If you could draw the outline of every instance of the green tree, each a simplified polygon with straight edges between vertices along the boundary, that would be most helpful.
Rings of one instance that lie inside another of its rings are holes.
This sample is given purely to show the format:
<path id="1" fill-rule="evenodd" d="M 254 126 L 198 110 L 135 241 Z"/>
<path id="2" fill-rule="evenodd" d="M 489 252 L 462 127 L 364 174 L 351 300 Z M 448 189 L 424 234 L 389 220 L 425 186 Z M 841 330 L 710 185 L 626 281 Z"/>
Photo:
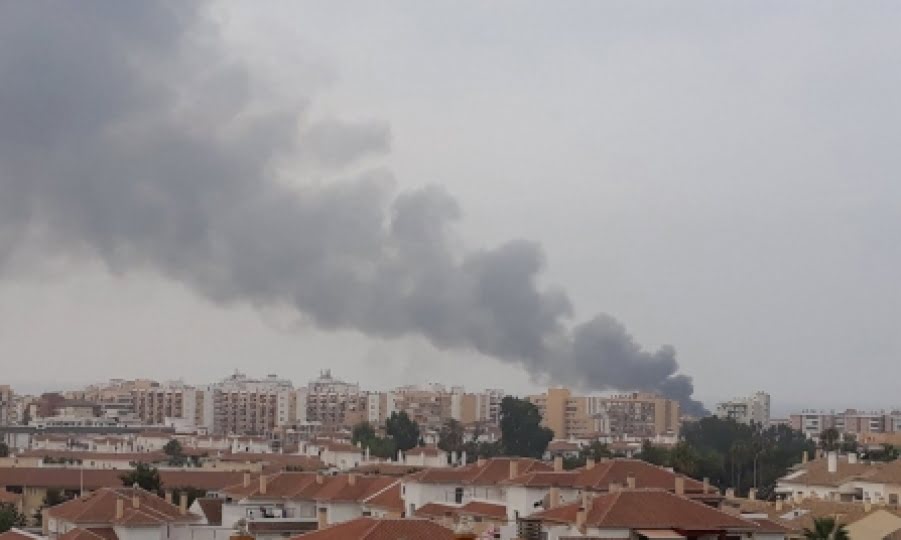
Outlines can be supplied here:
<path id="1" fill-rule="evenodd" d="M 46 492 L 42 502 L 43 506 L 47 508 L 52 507 L 67 501 L 68 499 L 61 490 L 53 488 L 48 488 Z"/>
<path id="2" fill-rule="evenodd" d="M 655 445 L 648 440 L 644 440 L 642 444 L 640 455 L 641 460 L 645 461 L 652 464 L 660 466 L 669 466 L 670 462 L 670 453 L 668 449 L 661 446 Z"/>
<path id="3" fill-rule="evenodd" d="M 540 459 L 543 455 L 549 443 L 554 437 L 553 431 L 541 425 L 542 418 L 536 406 L 527 400 L 507 396 L 502 400 L 500 409 L 501 447 L 503 455 L 512 456 L 529 457 Z"/>
<path id="4" fill-rule="evenodd" d="M 827 451 L 833 451 L 837 449 L 840 438 L 840 434 L 836 428 L 827 428 L 820 433 L 819 440 L 822 448 Z"/>
<path id="5" fill-rule="evenodd" d="M 170 439 L 163 448 L 163 452 L 168 456 L 168 464 L 171 466 L 182 467 L 187 463 L 187 459 L 184 454 L 182 444 L 176 439 Z"/>
<path id="6" fill-rule="evenodd" d="M 8 531 L 12 528 L 25 526 L 26 522 L 25 516 L 19 512 L 15 505 L 6 503 L 0 503 L 0 533 Z"/>
<path id="7" fill-rule="evenodd" d="M 398 412 L 393 412 L 386 422 L 386 431 L 388 435 L 393 441 L 398 450 L 406 451 L 417 446 L 420 439 L 420 430 L 418 425 L 415 421 L 411 420 L 405 411 Z"/>
<path id="8" fill-rule="evenodd" d="M 448 419 L 443 424 L 439 432 L 438 447 L 447 452 L 462 452 L 464 445 L 464 432 L 462 424 L 455 419 Z"/>
<path id="9" fill-rule="evenodd" d="M 135 485 L 147 491 L 156 492 L 160 492 L 163 486 L 159 473 L 157 469 L 145 463 L 138 462 L 133 470 L 120 476 L 123 485 L 129 487 Z"/>
<path id="10" fill-rule="evenodd" d="M 803 532 L 804 537 L 809 540 L 849 540 L 849 535 L 844 525 L 839 523 L 834 517 L 821 517 L 814 520 L 812 528 L 805 528 Z"/>
<path id="11" fill-rule="evenodd" d="M 377 437 L 376 432 L 372 425 L 368 422 L 364 421 L 357 424 L 353 427 L 351 441 L 354 445 L 361 443 L 365 446 L 367 442 Z"/>
<path id="12" fill-rule="evenodd" d="M 0 441 L 0 458 L 9 456 L 9 447 L 7 443 L 5 442 Z"/>

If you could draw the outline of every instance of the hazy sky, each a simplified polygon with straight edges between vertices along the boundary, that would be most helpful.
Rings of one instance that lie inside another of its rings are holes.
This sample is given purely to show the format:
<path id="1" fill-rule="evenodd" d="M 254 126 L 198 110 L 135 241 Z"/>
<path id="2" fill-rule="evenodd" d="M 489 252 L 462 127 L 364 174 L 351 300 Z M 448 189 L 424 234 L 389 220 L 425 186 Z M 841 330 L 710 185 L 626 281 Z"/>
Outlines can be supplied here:
<path id="1" fill-rule="evenodd" d="M 575 323 L 605 312 L 616 317 L 647 352 L 672 344 L 682 373 L 694 377 L 695 396 L 711 406 L 719 399 L 766 389 L 780 412 L 804 406 L 901 406 L 897 390 L 901 367 L 901 240 L 901 168 L 901 6 L 896 3 L 766 2 L 394 2 L 253 2 L 214 2 L 173 29 L 192 46 L 132 50 L 148 79 L 166 77 L 165 90 L 180 96 L 183 84 L 215 104 L 185 105 L 191 128 L 222 136 L 221 120 L 199 114 L 227 110 L 236 102 L 295 104 L 304 134 L 296 148 L 270 143 L 279 155 L 277 176 L 291 186 L 326 185 L 356 175 L 374 176 L 400 193 L 438 184 L 456 200 L 460 216 L 446 243 L 477 253 L 522 238 L 540 243 L 546 260 L 538 282 L 542 290 L 566 289 Z M 64 388 L 113 377 L 183 378 L 194 383 L 216 379 L 237 368 L 256 376 L 274 372 L 302 383 L 324 368 L 369 387 L 432 381 L 526 392 L 540 387 L 522 368 L 457 346 L 441 352 L 420 337 L 391 337 L 394 327 L 366 326 L 375 339 L 350 330 L 323 331 L 289 307 L 267 301 L 279 288 L 232 295 L 206 273 L 181 274 L 158 244 L 138 244 L 167 263 L 133 263 L 145 255 L 76 247 L 81 238 L 52 231 L 50 241 L 22 242 L 18 204 L 0 202 L 0 264 L 5 240 L 17 254 L 0 274 L 0 381 L 26 391 Z M 46 148 L 45 134 L 0 136 L 7 172 L 0 172 L 0 200 L 17 187 L 49 215 L 57 200 L 7 177 L 35 168 L 20 155 Z M 54 67 L 21 60 L 22 29 L 0 22 L 0 75 L 20 70 L 67 91 L 71 79 L 52 76 Z M 116 57 L 86 45 L 61 58 L 75 79 Z M 234 137 L 236 157 L 224 156 L 220 171 L 258 167 L 268 149 L 243 149 L 252 138 L 243 132 Z M 33 125 L 19 93 L 0 91 L 0 114 Z M 57 7 L 36 2 L 22 17 L 46 22 L 48 35 L 69 35 L 64 19 L 36 17 Z M 106 98 L 110 107 L 182 102 L 148 93 L 120 102 Z M 117 86 L 116 74 L 97 68 L 95 94 Z M 49 159 L 56 175 L 65 175 L 79 154 Z M 161 32 L 122 37 L 111 32 L 108 44 L 161 38 Z M 112 26 L 131 17 L 154 16 L 128 12 L 88 23 Z M 62 110 L 66 122 L 91 124 L 93 114 Z M 117 223 L 127 228 L 153 216 L 123 214 Z M 38 232 L 76 223 L 43 217 Z M 130 174 L 113 155 L 104 173 Z M 213 60 L 219 66 L 210 77 L 194 79 Z M 129 145 L 111 146 L 129 164 Z M 100 209 L 108 198 L 99 192 L 89 196 Z M 481 349 L 506 350 L 493 339 Z M 174 70 L 169 55 L 185 55 Z M 152 154 L 165 161 L 175 148 Z"/>

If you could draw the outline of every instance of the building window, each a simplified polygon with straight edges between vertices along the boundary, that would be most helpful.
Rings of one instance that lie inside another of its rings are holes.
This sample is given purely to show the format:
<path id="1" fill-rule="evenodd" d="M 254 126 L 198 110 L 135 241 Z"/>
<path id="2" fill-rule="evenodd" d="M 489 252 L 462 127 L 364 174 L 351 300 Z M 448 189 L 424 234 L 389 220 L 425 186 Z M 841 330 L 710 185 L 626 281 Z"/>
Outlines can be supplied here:
<path id="1" fill-rule="evenodd" d="M 461 504 L 463 499 L 463 488 L 458 486 L 455 490 L 454 499 L 456 504 Z"/>

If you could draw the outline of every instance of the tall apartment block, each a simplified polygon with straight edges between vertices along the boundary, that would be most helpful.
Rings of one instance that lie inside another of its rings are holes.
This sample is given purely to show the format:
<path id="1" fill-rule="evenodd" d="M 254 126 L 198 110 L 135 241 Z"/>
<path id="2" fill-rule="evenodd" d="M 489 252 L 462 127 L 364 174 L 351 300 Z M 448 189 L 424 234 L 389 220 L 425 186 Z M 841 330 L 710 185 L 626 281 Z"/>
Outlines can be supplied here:
<path id="1" fill-rule="evenodd" d="M 528 397 L 542 415 L 544 425 L 554 431 L 556 439 L 577 438 L 596 435 L 605 435 L 616 438 L 651 439 L 662 436 L 671 437 L 678 436 L 681 424 L 679 402 L 653 394 L 637 392 L 612 396 L 574 396 L 568 388 L 550 388 L 546 393 Z"/>
<path id="2" fill-rule="evenodd" d="M 747 424 L 753 423 L 765 426 L 769 425 L 771 417 L 770 401 L 771 401 L 770 395 L 765 392 L 759 391 L 749 397 L 737 398 L 719 403 L 716 408 L 715 415 L 720 418 L 730 418 L 740 423 Z"/>

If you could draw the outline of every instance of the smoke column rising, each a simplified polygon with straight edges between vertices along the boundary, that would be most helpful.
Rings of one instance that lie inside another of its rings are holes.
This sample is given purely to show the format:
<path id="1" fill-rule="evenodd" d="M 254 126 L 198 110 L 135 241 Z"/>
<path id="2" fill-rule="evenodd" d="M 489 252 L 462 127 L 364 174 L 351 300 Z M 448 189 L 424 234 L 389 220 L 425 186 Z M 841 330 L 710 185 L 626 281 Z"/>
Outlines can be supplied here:
<path id="1" fill-rule="evenodd" d="M 289 155 L 334 170 L 350 167 L 363 157 L 388 151 L 391 132 L 380 123 L 347 123 L 334 118 L 310 122 L 307 102 L 285 104 L 254 101 L 249 70 L 229 60 L 197 5 L 173 2 L 53 3 L 37 1 L 7 3 L 0 26 L 0 273 L 34 251 L 101 260 L 114 272 L 149 270 L 184 283 L 213 302 L 292 306 L 322 329 L 350 329 L 385 338 L 422 335 L 439 348 L 470 348 L 524 367 L 535 377 L 591 390 L 630 389 L 658 391 L 679 400 L 689 414 L 704 411 L 692 398 L 692 379 L 680 374 L 673 347 L 645 352 L 614 317 L 603 314 L 580 324 L 571 324 L 571 302 L 562 290 L 539 288 L 536 281 L 545 263 L 540 245 L 516 240 L 491 249 L 461 252 L 451 243 L 451 228 L 460 215 L 457 201 L 439 186 L 396 194 L 387 173 L 365 173 L 344 181 L 301 186 L 281 180 L 280 160 Z"/>

